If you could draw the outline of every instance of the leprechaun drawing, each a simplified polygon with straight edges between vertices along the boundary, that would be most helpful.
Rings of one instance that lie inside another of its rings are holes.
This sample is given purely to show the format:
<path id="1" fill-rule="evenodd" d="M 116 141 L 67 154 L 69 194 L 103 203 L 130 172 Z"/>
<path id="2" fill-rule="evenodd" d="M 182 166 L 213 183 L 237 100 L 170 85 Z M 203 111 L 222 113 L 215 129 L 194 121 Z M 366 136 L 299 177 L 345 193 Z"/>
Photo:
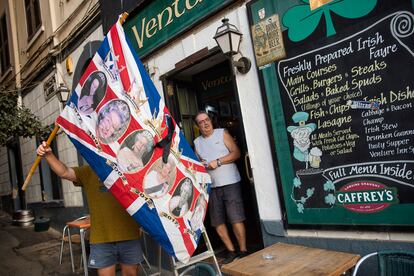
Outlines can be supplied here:
<path id="1" fill-rule="evenodd" d="M 309 149 L 311 144 L 310 137 L 311 133 L 316 129 L 316 123 L 311 123 L 305 124 L 309 117 L 309 113 L 300 111 L 293 114 L 292 119 L 294 122 L 300 124 L 297 126 L 291 126 L 287 127 L 288 133 L 289 131 L 293 140 L 294 148 L 293 155 L 296 159 L 302 162 L 306 162 L 306 168 L 308 168 L 309 154 Z"/>

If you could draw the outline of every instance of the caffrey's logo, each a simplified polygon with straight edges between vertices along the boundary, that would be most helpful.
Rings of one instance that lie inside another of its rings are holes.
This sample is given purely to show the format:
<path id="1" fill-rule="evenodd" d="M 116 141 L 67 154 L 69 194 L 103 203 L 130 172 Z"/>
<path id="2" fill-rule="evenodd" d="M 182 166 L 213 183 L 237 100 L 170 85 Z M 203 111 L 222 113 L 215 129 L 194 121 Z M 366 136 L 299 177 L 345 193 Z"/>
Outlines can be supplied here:
<path id="1" fill-rule="evenodd" d="M 397 189 L 393 187 L 391 188 L 384 185 L 384 184 L 372 181 L 357 181 L 344 185 L 340 190 L 335 193 L 337 205 L 341 205 L 348 210 L 359 213 L 375 213 L 384 210 L 392 204 L 398 203 L 398 198 Z"/>

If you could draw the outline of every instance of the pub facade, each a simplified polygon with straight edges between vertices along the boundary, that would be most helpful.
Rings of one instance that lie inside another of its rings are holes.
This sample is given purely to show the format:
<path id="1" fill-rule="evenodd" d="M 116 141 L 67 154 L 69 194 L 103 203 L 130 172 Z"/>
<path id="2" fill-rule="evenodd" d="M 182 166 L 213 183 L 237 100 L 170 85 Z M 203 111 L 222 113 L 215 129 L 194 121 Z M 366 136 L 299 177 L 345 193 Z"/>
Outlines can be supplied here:
<path id="1" fill-rule="evenodd" d="M 388 1 L 384 0 L 355 1 L 351 0 L 300 1 L 296 0 L 279 1 L 261 0 L 246 1 L 228 0 L 123 1 L 119 2 L 100 0 L 102 25 L 85 34 L 83 43 L 67 52 L 59 65 L 65 69 L 67 57 L 71 57 L 74 65 L 74 75 L 62 74 L 68 83 L 76 84 L 83 70 L 97 48 L 105 33 L 123 11 L 129 12 L 124 28 L 128 39 L 140 57 L 159 92 L 190 144 L 200 134 L 193 120 L 199 109 L 211 114 L 215 127 L 227 128 L 243 153 L 237 164 L 242 176 L 243 197 L 246 213 L 247 243 L 250 251 L 256 251 L 279 241 L 355 253 L 362 255 L 384 249 L 412 249 L 414 240 L 413 226 L 414 196 L 413 125 L 409 119 L 413 109 L 414 85 L 410 72 L 414 61 L 414 29 L 413 0 Z M 226 22 L 241 34 L 240 47 L 230 55 L 224 55 L 215 39 Z M 55 147 L 66 162 L 75 165 L 83 162 L 64 135 L 58 135 Z M 64 190 L 65 207 L 81 207 L 86 204 L 80 191 Z M 213 246 L 218 249 L 222 244 L 206 217 L 205 224 Z M 23 150 L 24 174 L 33 158 L 35 143 L 31 143 L 30 150 Z"/>
<path id="2" fill-rule="evenodd" d="M 414 236 L 411 227 L 414 222 L 410 214 L 414 207 L 413 155 L 412 126 L 407 120 L 412 107 L 413 87 L 409 69 L 413 61 L 413 1 L 365 1 L 354 6 L 354 1 L 258 1 L 176 1 L 169 6 L 160 1 L 144 3 L 133 9 L 124 27 L 127 35 L 146 65 L 153 80 L 189 141 L 200 135 L 192 120 L 198 109 L 203 109 L 211 114 L 216 127 L 227 127 L 245 156 L 238 161 L 238 167 L 244 176 L 243 192 L 247 215 L 248 246 L 253 251 L 280 241 L 364 254 L 385 249 L 411 249 Z M 233 56 L 224 56 L 214 39 L 225 17 L 242 35 L 239 51 Z M 241 71 L 234 62 L 246 57 L 252 61 L 252 69 L 246 72 Z M 215 244 L 220 245 L 212 230 L 208 228 Z"/>

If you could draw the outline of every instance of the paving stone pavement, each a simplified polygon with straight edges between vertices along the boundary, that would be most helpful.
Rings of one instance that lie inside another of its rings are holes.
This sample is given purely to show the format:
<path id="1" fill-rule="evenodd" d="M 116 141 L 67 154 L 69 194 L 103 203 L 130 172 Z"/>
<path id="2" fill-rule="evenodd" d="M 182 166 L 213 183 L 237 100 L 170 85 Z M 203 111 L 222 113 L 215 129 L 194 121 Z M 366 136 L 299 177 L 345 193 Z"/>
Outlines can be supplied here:
<path id="1" fill-rule="evenodd" d="M 63 260 L 61 266 L 59 263 L 59 257 L 61 242 L 61 232 L 51 228 L 47 231 L 39 232 L 34 231 L 34 226 L 24 227 L 16 226 L 12 225 L 12 217 L 0 209 L 0 276 L 52 276 L 57 275 L 61 276 L 78 275 L 84 275 L 84 271 L 80 267 L 81 250 L 80 245 L 73 244 L 75 268 L 75 273 L 72 272 L 70 259 L 69 246 L 65 243 L 63 254 Z M 146 265 L 146 271 L 148 275 L 154 274 L 157 270 L 154 266 L 149 269 Z M 90 268 L 88 271 L 90 276 L 97 276 L 96 270 Z M 161 274 L 167 276 L 174 275 L 171 271 L 163 270 Z M 140 267 L 139 275 L 145 275 L 142 271 L 142 267 Z M 121 275 L 121 272 L 118 268 L 116 275 Z"/>
<path id="2" fill-rule="evenodd" d="M 76 273 L 72 273 L 70 262 L 69 249 L 66 243 L 64 250 L 62 265 L 59 265 L 59 258 L 61 233 L 51 228 L 47 231 L 39 232 L 35 232 L 33 226 L 26 227 L 12 226 L 10 215 L 0 210 L 0 275 L 9 276 L 31 275 L 35 276 L 52 275 L 83 275 L 83 271 L 79 270 L 80 260 L 80 247 L 74 246 L 75 263 L 77 269 Z M 89 275 L 96 275 L 92 270 Z"/>
<path id="3" fill-rule="evenodd" d="M 12 217 L 0 209 L 0 276 L 52 276 L 57 275 L 61 276 L 78 275 L 84 275 L 83 271 L 80 267 L 81 250 L 79 245 L 74 244 L 73 248 L 74 250 L 75 266 L 76 270 L 73 274 L 71 267 L 69 248 L 68 243 L 65 244 L 63 254 L 63 261 L 61 265 L 59 263 L 59 258 L 61 239 L 62 233 L 52 228 L 46 231 L 40 232 L 34 231 L 34 226 L 24 227 L 16 226 L 12 225 Z M 151 269 L 145 266 L 147 275 L 156 274 L 157 269 L 153 263 Z M 161 275 L 164 276 L 172 276 L 173 272 L 163 269 Z M 90 276 L 97 276 L 96 270 L 90 269 L 88 271 Z M 142 271 L 142 267 L 140 267 L 139 275 L 146 275 Z M 122 274 L 118 268 L 116 275 L 120 276 Z"/>

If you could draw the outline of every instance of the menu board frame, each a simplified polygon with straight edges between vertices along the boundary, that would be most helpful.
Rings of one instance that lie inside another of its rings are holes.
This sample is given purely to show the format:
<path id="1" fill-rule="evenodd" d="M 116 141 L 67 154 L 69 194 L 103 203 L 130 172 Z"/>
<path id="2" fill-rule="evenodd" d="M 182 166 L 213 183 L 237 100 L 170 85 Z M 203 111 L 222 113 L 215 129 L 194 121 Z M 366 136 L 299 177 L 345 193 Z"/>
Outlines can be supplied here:
<path id="1" fill-rule="evenodd" d="M 414 210 L 414 202 L 401 202 L 400 197 L 404 196 L 405 190 L 400 195 L 397 188 L 391 186 L 375 177 L 362 178 L 355 177 L 343 182 L 335 181 L 352 172 L 357 175 L 358 170 L 371 170 L 370 174 L 379 174 L 381 169 L 390 171 L 396 168 L 387 167 L 387 160 L 383 159 L 379 160 L 375 166 L 352 166 L 352 162 L 341 168 L 329 167 L 323 168 L 322 175 L 331 173 L 326 182 L 316 179 L 303 181 L 298 175 L 298 171 L 304 174 L 311 172 L 310 162 L 313 162 L 313 171 L 321 170 L 321 165 L 325 162 L 319 152 L 311 155 L 312 143 L 308 148 L 295 145 L 291 134 L 301 128 L 310 137 L 315 134 L 321 122 L 314 124 L 318 117 L 324 117 L 314 109 L 309 108 L 307 114 L 302 114 L 303 110 L 299 109 L 292 113 L 286 111 L 287 102 L 285 94 L 287 90 L 282 80 L 280 66 L 289 61 L 310 51 L 318 52 L 322 48 L 326 48 L 356 36 L 348 34 L 345 26 L 343 32 L 337 31 L 337 36 L 323 37 L 314 35 L 304 42 L 290 44 L 286 27 L 283 32 L 287 53 L 287 58 L 258 71 L 262 78 L 263 93 L 269 114 L 269 124 L 273 134 L 275 155 L 278 165 L 278 175 L 281 181 L 278 188 L 283 194 L 284 207 L 289 225 L 310 225 L 345 226 L 349 225 L 358 226 L 380 225 L 393 227 L 414 225 L 414 220 L 407 215 Z M 348 105 L 338 105 L 338 112 L 353 113 L 345 117 L 342 123 L 346 124 L 348 120 L 363 112 L 371 113 L 386 107 L 385 98 L 360 97 L 356 96 L 351 98 Z M 352 29 L 361 31 L 390 18 L 401 10 L 387 10 L 388 8 L 378 13 L 373 13 L 356 21 Z M 345 198 L 362 196 L 366 193 L 388 195 L 387 200 L 378 201 L 374 204 L 338 204 Z M 368 120 L 373 123 L 363 130 L 365 135 L 376 133 L 376 125 L 381 116 L 370 114 Z M 299 1 L 290 1 L 290 7 L 282 7 L 277 5 L 267 6 L 269 14 L 277 13 L 282 15 Z M 257 4 L 264 1 L 253 1 L 249 6 L 251 26 L 259 19 L 253 12 L 264 7 Z M 354 130 L 342 129 L 345 136 L 343 143 L 360 140 Z M 330 91 L 332 95 L 336 93 L 343 93 L 340 89 L 351 91 L 343 82 L 338 81 L 338 85 Z M 290 79 L 291 87 L 297 88 L 297 94 L 307 95 L 305 91 L 300 92 L 300 84 L 307 83 L 298 79 L 294 85 L 295 79 Z M 406 12 L 412 13 L 413 1 L 398 1 L 405 2 Z M 297 63 L 296 70 L 307 71 L 306 62 Z M 307 181 L 320 182 L 318 187 L 305 186 Z M 413 170 L 406 167 L 400 174 L 410 174 Z M 327 195 L 329 199 L 336 198 L 332 205 L 326 202 Z M 319 199 L 313 201 L 309 208 L 309 203 L 316 193 Z M 383 74 L 381 82 L 387 82 L 387 74 Z M 392 119 L 382 118 L 389 121 L 389 127 L 393 127 Z M 306 43 L 315 42 L 313 47 L 307 47 Z M 387 90 L 388 98 L 390 102 L 391 91 Z M 406 64 L 403 57 L 400 65 Z M 385 66 L 374 63 L 374 67 Z M 332 116 L 332 123 L 338 119 Z M 412 157 L 406 163 L 414 162 Z M 345 152 L 337 155 L 347 156 Z M 333 72 L 341 70 L 331 68 Z M 351 56 L 348 63 L 353 63 Z M 413 144 L 411 139 L 406 144 Z M 324 140 L 331 138 L 321 136 Z M 347 47 L 343 47 L 345 55 Z M 377 41 L 382 41 L 380 35 Z M 405 166 L 402 162 L 400 169 Z M 312 196 L 310 190 L 314 188 Z M 354 151 L 360 148 L 354 147 Z M 342 79 L 348 78 L 343 75 Z M 388 37 L 383 39 L 389 41 Z M 409 131 L 410 127 L 404 129 Z M 302 186 L 302 190 L 297 189 Z M 379 0 L 377 5 L 381 4 Z"/>

